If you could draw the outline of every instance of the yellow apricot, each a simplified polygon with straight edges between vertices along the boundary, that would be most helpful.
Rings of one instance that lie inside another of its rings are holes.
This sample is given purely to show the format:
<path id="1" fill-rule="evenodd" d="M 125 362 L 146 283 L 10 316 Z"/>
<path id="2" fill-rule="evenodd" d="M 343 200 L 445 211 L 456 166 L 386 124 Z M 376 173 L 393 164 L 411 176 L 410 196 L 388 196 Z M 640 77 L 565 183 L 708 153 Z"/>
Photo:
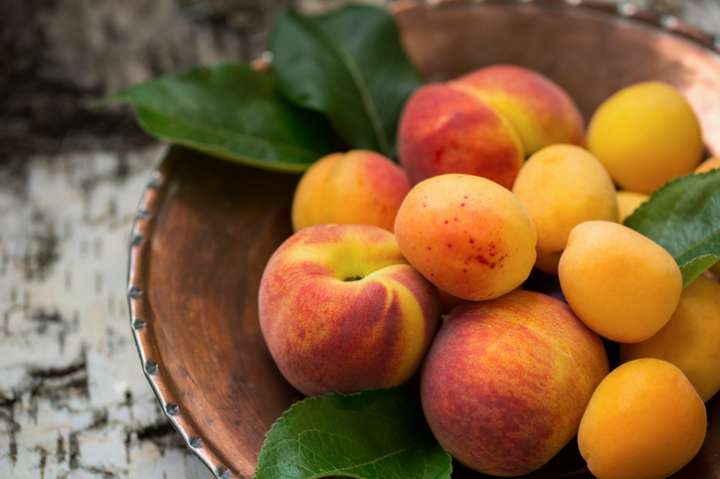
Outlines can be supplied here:
<path id="1" fill-rule="evenodd" d="M 617 221 L 618 212 L 615 191 L 612 181 L 600 162 L 584 149 L 573 145 L 554 145 L 542 149 L 531 156 L 520 171 L 513 187 L 513 192 L 528 211 L 537 229 L 538 237 L 537 250 L 550 253 L 562 251 L 566 245 L 568 236 L 573 227 L 582 222 L 592 220 Z"/>
<path id="2" fill-rule="evenodd" d="M 570 234 L 567 246 L 560 259 L 559 266 L 559 277 L 562 291 L 572 309 L 584 323 L 598 334 L 614 341 L 631 343 L 643 341 L 656 333 L 667 323 L 678 304 L 682 288 L 682 274 L 673 257 L 659 245 L 637 232 L 620 224 L 606 221 L 589 221 L 576 226 Z"/>
<path id="3" fill-rule="evenodd" d="M 621 356 L 624 361 L 646 357 L 652 357 L 666 360 L 678 366 L 693 384 L 703 400 L 707 402 L 720 388 L 720 284 L 701 276 L 682 292 L 679 304 L 670 321 L 656 334 L 647 340 L 637 344 L 625 344 L 621 346 Z"/>
<path id="4" fill-rule="evenodd" d="M 624 88 L 607 99 L 597 110 L 592 118 L 588 131 L 589 150 L 604 164 L 613 179 L 625 189 L 643 193 L 651 193 L 669 180 L 692 172 L 699 162 L 703 149 L 701 130 L 697 117 L 683 95 L 672 86 L 659 82 L 644 82 Z"/>
<path id="5" fill-rule="evenodd" d="M 625 219 L 631 215 L 640 205 L 648 200 L 649 196 L 644 194 L 628 191 L 618 191 L 616 195 L 617 196 L 617 200 L 619 215 L 618 219 L 620 223 L 624 223 Z"/>
<path id="6" fill-rule="evenodd" d="M 600 479 L 653 479 L 667 477 L 684 466 L 697 454 L 704 440 L 707 424 L 706 412 L 702 400 L 679 368 L 666 361 L 646 358 L 631 361 L 620 366 L 604 378 L 591 397 L 580 424 L 578 436 L 579 449 L 593 475 Z"/>

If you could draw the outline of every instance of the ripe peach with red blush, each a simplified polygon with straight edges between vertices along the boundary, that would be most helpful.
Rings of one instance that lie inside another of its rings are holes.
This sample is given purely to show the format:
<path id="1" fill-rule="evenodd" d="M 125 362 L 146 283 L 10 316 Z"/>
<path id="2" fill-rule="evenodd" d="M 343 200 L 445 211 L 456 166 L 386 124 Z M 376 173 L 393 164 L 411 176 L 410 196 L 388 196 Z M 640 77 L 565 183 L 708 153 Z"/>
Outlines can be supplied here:
<path id="1" fill-rule="evenodd" d="M 403 383 L 416 371 L 434 335 L 439 315 L 436 289 L 405 261 L 391 232 L 372 225 L 317 225 L 300 230 L 283 243 L 272 256 L 262 276 L 259 294 L 259 321 L 264 338 L 274 360 L 283 376 L 296 388 L 309 396 L 329 392 L 350 393 L 362 390 L 392 387 Z"/>
<path id="2" fill-rule="evenodd" d="M 398 133 L 398 144 L 400 160 L 413 184 L 433 176 L 449 173 L 470 174 L 485 177 L 510 189 L 522 165 L 524 153 L 520 140 L 510 123 L 486 103 L 466 92 L 446 84 L 430 84 L 417 90 L 408 101 L 401 118 Z"/>
<path id="3" fill-rule="evenodd" d="M 475 71 L 460 77 L 451 83 L 452 86 L 468 92 L 487 103 L 510 122 L 521 139 L 525 152 L 529 155 L 549 145 L 565 143 L 584 146 L 584 122 L 578 108 L 568 94 L 558 85 L 548 78 L 537 72 L 514 65 L 493 65 Z"/>
<path id="4" fill-rule="evenodd" d="M 421 398 L 425 415 L 433 432 L 443 447 L 463 464 L 483 473 L 502 476 L 513 476 L 529 473 L 543 465 L 571 440 L 577 431 L 585 407 L 594 389 L 609 370 L 602 342 L 561 301 L 539 293 L 518 290 L 497 299 L 458 307 L 446 319 L 427 357 L 422 375 Z"/>

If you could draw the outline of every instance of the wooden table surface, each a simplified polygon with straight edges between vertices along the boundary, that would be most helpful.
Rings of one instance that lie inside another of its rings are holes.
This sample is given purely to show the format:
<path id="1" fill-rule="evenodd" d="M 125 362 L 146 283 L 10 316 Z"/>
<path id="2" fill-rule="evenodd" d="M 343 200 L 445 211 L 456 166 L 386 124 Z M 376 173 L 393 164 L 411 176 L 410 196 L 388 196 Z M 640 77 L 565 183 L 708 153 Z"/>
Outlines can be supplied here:
<path id="1" fill-rule="evenodd" d="M 0 478 L 209 478 L 209 473 L 188 451 L 162 415 L 140 369 L 135 347 L 130 335 L 125 298 L 126 248 L 131 220 L 141 192 L 164 147 L 140 133 L 126 110 L 95 110 L 88 101 L 143 79 L 191 65 L 225 59 L 251 59 L 264 49 L 273 16 L 288 0 L 188 0 L 61 2 L 4 0 L 0 26 L 0 45 L 4 53 L 0 65 L 0 197 Z M 710 31 L 720 32 L 720 3 L 715 0 L 647 0 L 630 2 L 680 15 Z M 322 8 L 337 1 L 303 0 L 303 7 Z"/>

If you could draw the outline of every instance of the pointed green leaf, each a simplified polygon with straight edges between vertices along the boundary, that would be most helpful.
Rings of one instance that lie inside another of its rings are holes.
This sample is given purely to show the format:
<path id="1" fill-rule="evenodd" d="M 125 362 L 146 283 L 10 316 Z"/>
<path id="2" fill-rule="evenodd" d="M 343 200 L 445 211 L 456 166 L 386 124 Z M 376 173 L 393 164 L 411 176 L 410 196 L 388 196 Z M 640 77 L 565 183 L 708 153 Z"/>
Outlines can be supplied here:
<path id="1" fill-rule="evenodd" d="M 274 73 L 284 94 L 299 105 L 327 114 L 340 136 L 353 147 L 371 149 L 392 157 L 398 119 L 406 99 L 421 83 L 421 79 L 404 52 L 397 27 L 392 16 L 383 9 L 367 6 L 351 6 L 326 14 L 313 17 L 305 17 L 290 9 L 279 15 L 271 42 Z"/>
<path id="2" fill-rule="evenodd" d="M 151 135 L 162 140 L 187 146 L 218 157 L 262 168 L 286 171 L 302 171 L 320 157 L 339 148 L 337 140 L 329 124 L 320 114 L 294 106 L 280 96 L 271 76 L 254 70 L 243 64 L 225 63 L 212 66 L 195 68 L 176 74 L 164 76 L 129 88 L 110 98 L 125 101 L 134 106 L 140 126 Z"/>
<path id="3" fill-rule="evenodd" d="M 680 266 L 683 273 L 684 285 L 688 285 L 695 279 L 720 259 L 720 170 L 714 170 L 706 173 L 689 175 L 670 182 L 654 194 L 629 217 L 625 221 L 625 225 L 638 231 L 661 245 L 670 252 Z"/>
<path id="4" fill-rule="evenodd" d="M 258 459 L 256 479 L 311 479 L 327 477 L 350 477 L 360 479 L 449 479 L 452 469 L 451 458 L 437 443 L 426 424 L 416 396 L 403 389 L 390 389 L 364 392 L 348 396 L 330 395 L 308 398 L 293 405 L 277 420 L 268 433 Z"/>

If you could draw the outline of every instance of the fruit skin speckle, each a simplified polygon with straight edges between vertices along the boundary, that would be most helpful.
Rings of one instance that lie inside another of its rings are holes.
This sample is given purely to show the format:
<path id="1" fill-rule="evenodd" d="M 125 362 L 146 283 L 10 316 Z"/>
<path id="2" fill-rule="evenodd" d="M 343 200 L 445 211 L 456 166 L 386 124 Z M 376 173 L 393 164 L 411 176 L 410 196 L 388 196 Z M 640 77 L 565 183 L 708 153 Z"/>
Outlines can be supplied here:
<path id="1" fill-rule="evenodd" d="M 402 252 L 412 265 L 439 288 L 456 297 L 467 300 L 486 300 L 505 294 L 520 285 L 527 277 L 535 261 L 536 233 L 535 228 L 519 201 L 506 189 L 486 179 L 470 175 L 450 174 L 431 178 L 416 185 L 406 197 L 399 210 L 395 225 L 395 232 Z M 427 246 L 436 246 L 436 251 L 442 249 L 443 255 L 432 254 Z M 433 204 L 432 211 L 423 210 L 423 203 Z"/>

